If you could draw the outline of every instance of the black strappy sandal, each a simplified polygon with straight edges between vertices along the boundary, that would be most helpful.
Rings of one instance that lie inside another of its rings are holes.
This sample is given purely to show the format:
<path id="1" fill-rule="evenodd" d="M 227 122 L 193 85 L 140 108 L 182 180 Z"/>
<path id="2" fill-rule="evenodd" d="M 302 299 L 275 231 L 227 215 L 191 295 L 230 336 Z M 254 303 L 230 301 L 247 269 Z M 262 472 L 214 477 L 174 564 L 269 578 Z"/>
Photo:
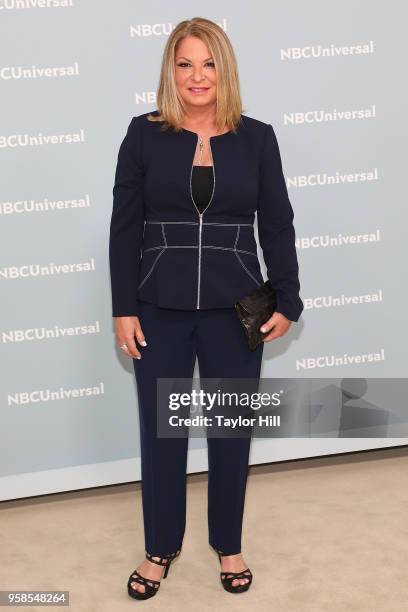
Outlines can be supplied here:
<path id="1" fill-rule="evenodd" d="M 221 582 L 225 590 L 231 593 L 241 593 L 249 590 L 252 581 L 253 575 L 249 568 L 247 568 L 240 572 L 220 572 Z M 239 584 L 235 586 L 232 585 L 232 582 L 236 579 L 243 579 L 248 579 L 248 582 L 243 584 Z M 221 556 L 230 556 L 217 550 L 218 556 L 221 564 Z"/>
<path id="2" fill-rule="evenodd" d="M 147 599 L 157 594 L 160 585 L 160 581 L 144 577 L 135 569 L 130 576 L 127 584 L 129 596 L 135 599 Z M 150 561 L 159 565 L 165 566 L 165 570 L 163 574 L 163 579 L 167 577 L 171 563 L 180 553 L 182 549 L 180 549 L 174 553 L 161 557 L 157 555 L 152 555 L 146 551 L 146 558 Z M 135 590 L 132 585 L 135 582 L 145 585 L 145 591 L 143 592 Z M 154 558 L 152 557 L 158 557 L 158 560 Z"/>

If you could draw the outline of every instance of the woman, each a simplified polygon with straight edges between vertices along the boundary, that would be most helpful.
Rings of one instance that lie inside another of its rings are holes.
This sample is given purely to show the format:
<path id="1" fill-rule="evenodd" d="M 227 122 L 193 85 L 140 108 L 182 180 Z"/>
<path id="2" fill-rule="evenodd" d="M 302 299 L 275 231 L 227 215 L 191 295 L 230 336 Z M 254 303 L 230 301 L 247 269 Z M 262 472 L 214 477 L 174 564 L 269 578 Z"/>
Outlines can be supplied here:
<path id="1" fill-rule="evenodd" d="M 297 321 L 303 309 L 299 286 L 293 214 L 284 179 L 278 145 L 271 125 L 243 115 L 235 55 L 226 34 L 216 23 L 202 18 L 181 22 L 170 34 L 164 53 L 157 97 L 158 110 L 133 117 L 118 153 L 109 246 L 113 315 L 118 346 L 133 360 L 138 392 L 141 448 L 142 494 L 146 558 L 128 578 L 128 595 L 140 600 L 156 595 L 162 577 L 166 577 L 172 560 L 180 554 L 185 527 L 187 438 L 157 437 L 156 397 L 158 377 L 192 378 L 196 356 L 201 377 L 259 378 L 264 344 L 251 352 L 234 308 L 235 301 L 263 284 L 254 235 L 254 219 L 256 211 L 259 239 L 267 268 L 268 277 L 277 294 L 277 310 L 262 328 L 265 343 L 285 334 L 293 321 Z M 208 438 L 208 522 L 210 546 L 217 552 L 221 566 L 221 583 L 228 592 L 240 593 L 248 589 L 253 578 L 241 551 L 241 533 L 249 454 L 250 438 Z"/>

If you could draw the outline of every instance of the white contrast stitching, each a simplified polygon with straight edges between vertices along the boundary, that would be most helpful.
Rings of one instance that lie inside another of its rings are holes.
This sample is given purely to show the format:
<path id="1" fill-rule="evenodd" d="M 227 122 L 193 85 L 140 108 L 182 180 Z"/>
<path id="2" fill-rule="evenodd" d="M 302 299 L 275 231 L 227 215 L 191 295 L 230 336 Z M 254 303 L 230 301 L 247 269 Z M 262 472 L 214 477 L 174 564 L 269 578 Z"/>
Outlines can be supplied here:
<path id="1" fill-rule="evenodd" d="M 164 245 L 158 245 L 160 246 L 150 247 L 148 248 L 143 251 L 143 253 L 154 250 L 163 249 L 163 248 L 167 249 L 174 248 L 192 248 L 197 249 L 198 247 L 198 245 L 168 245 L 165 247 L 162 246 Z"/>
<path id="2" fill-rule="evenodd" d="M 253 276 L 243 263 L 239 255 L 237 250 L 235 250 L 235 252 L 236 256 L 244 269 L 248 274 L 254 281 L 259 287 L 261 283 Z"/>
<path id="3" fill-rule="evenodd" d="M 254 227 L 254 225 L 252 224 L 240 223 L 228 223 L 208 222 L 204 222 L 201 224 L 205 225 L 209 225 L 232 226 L 241 226 Z M 146 223 L 151 224 L 185 224 L 198 225 L 198 223 L 196 222 L 170 221 L 167 222 L 163 221 L 146 221 Z"/>
<path id="4" fill-rule="evenodd" d="M 234 247 L 235 250 L 238 243 L 240 231 L 240 227 L 238 225 L 237 230 L 236 237 Z"/>
<path id="5" fill-rule="evenodd" d="M 230 226 L 243 226 L 254 227 L 253 224 L 240 223 L 234 224 L 236 223 L 227 223 L 209 222 L 205 222 L 202 224 L 207 225 L 211 225 Z"/>
<path id="6" fill-rule="evenodd" d="M 251 255 L 257 258 L 257 253 L 253 253 L 245 250 L 228 247 L 215 246 L 211 245 L 202 245 L 202 248 L 215 249 L 231 251 L 236 251 L 240 253 Z M 177 248 L 190 248 L 197 249 L 199 245 L 168 245 L 164 248 L 163 245 L 158 245 L 160 246 L 150 247 L 144 250 L 143 253 L 154 250 L 166 249 Z"/>
<path id="7" fill-rule="evenodd" d="M 165 233 L 164 224 L 162 221 L 161 226 L 162 232 L 164 244 L 164 248 L 168 247 L 167 246 L 167 242 Z"/>
<path id="8" fill-rule="evenodd" d="M 238 225 L 237 231 L 234 249 L 233 249 L 238 260 L 243 268 L 254 281 L 259 287 L 261 284 L 251 273 L 244 264 L 238 253 L 239 250 L 236 247 L 239 237 L 240 228 Z"/>
<path id="9" fill-rule="evenodd" d="M 151 274 L 157 262 L 161 255 L 165 252 L 166 248 L 165 246 L 158 255 L 154 261 L 149 271 L 142 281 L 140 283 L 138 286 L 138 289 L 144 284 Z"/>
<path id="10" fill-rule="evenodd" d="M 187 224 L 198 225 L 198 223 L 196 222 L 191 222 L 173 221 L 166 222 L 164 221 L 146 221 L 146 223 L 153 224 Z"/>
<path id="11" fill-rule="evenodd" d="M 245 250 L 227 247 L 215 246 L 209 245 L 205 245 L 201 248 L 208 248 L 224 250 L 232 251 L 236 252 L 235 251 L 245 254 L 251 255 L 255 257 L 257 257 L 257 254 Z"/>
<path id="12" fill-rule="evenodd" d="M 187 248 L 198 249 L 199 245 L 168 245 L 167 242 L 164 226 L 167 222 L 152 222 L 155 223 L 159 223 L 161 226 L 164 244 L 159 246 L 151 247 L 143 250 L 143 254 L 149 251 L 160 250 L 149 271 L 138 286 L 138 290 L 142 286 L 151 275 L 158 260 L 165 251 L 172 248 Z M 257 258 L 257 253 L 252 253 L 252 252 L 237 248 L 240 231 L 240 224 L 230 224 L 237 226 L 237 231 L 234 246 L 233 248 L 229 247 L 216 246 L 212 245 L 202 245 L 202 248 L 221 250 L 230 251 L 234 252 L 238 260 L 242 267 L 258 286 L 261 284 L 251 273 L 244 264 L 242 260 L 239 256 L 239 253 L 241 253 L 253 256 Z"/>

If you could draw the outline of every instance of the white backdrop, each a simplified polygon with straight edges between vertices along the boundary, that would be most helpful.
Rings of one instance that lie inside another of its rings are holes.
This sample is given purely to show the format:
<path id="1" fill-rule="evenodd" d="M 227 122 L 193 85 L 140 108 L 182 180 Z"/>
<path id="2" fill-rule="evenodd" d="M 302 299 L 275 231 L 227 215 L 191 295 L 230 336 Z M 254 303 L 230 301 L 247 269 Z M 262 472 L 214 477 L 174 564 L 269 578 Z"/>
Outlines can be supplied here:
<path id="1" fill-rule="evenodd" d="M 116 348 L 113 331 L 108 263 L 108 236 L 117 150 L 132 116 L 157 108 L 155 97 L 163 48 L 171 30 L 179 21 L 199 15 L 216 21 L 227 31 L 237 54 L 245 113 L 275 126 L 294 213 L 304 314 L 286 336 L 265 346 L 262 377 L 332 377 L 345 378 L 406 377 L 406 197 L 405 193 L 406 131 L 406 5 L 402 0 L 376 4 L 368 1 L 328 3 L 323 0 L 237 4 L 229 1 L 179 2 L 0 0 L 1 48 L 0 210 L 1 258 L 0 499 L 6 499 L 136 480 L 140 478 L 137 402 L 132 362 Z M 253 440 L 251 464 L 407 443 L 406 438 L 347 438 L 339 432 L 339 438 Z M 207 470 L 206 440 L 191 439 L 188 472 Z"/>

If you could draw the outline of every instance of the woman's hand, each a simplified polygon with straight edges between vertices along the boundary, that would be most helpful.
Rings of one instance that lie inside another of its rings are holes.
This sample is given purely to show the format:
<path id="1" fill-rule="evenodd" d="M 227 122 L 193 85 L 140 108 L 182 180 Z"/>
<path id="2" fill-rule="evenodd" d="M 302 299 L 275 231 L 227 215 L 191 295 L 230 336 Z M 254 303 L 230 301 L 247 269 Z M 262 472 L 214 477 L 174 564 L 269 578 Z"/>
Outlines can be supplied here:
<path id="1" fill-rule="evenodd" d="M 143 346 L 147 346 L 143 332 L 141 328 L 139 318 L 136 316 L 125 316 L 121 317 L 115 317 L 115 334 L 118 345 L 124 353 L 133 358 L 141 359 L 141 355 L 137 348 L 135 337 L 136 336 L 138 342 Z"/>
<path id="2" fill-rule="evenodd" d="M 275 311 L 271 317 L 267 322 L 262 325 L 260 329 L 262 332 L 272 330 L 268 335 L 263 338 L 263 342 L 268 342 L 276 338 L 284 335 L 288 330 L 292 322 L 291 320 L 287 319 L 284 315 L 280 313 Z"/>

